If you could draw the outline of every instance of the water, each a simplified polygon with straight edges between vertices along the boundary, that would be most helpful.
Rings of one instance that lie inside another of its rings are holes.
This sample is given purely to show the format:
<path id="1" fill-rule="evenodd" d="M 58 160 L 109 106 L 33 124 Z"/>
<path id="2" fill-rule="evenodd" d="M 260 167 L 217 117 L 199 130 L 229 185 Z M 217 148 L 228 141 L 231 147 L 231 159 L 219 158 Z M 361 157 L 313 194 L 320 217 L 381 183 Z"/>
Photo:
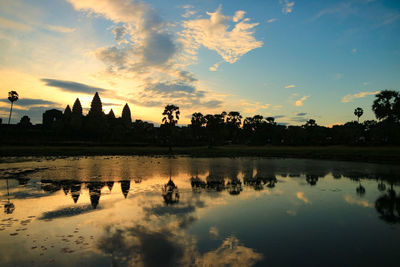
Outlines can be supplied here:
<path id="1" fill-rule="evenodd" d="M 139 266 L 189 266 L 250 266 L 337 265 L 398 266 L 400 227 L 399 167 L 392 165 L 293 159 L 229 158 L 103 157 L 82 157 L 76 158 L 46 158 L 4 159 L 0 166 L 0 191 L 2 211 L 0 217 L 0 266 L 35 266 L 92 266 L 128 265 Z"/>

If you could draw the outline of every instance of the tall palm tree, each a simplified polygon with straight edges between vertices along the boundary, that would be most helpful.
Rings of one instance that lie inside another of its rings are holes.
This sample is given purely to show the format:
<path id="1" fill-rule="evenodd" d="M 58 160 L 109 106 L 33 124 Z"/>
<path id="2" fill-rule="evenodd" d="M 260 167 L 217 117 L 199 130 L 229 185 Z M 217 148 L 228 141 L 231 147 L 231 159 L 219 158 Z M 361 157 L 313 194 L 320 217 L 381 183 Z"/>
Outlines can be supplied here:
<path id="1" fill-rule="evenodd" d="M 363 114 L 363 109 L 359 107 L 357 107 L 354 111 L 354 115 L 357 116 L 358 122 L 359 124 L 359 119 Z"/>
<path id="2" fill-rule="evenodd" d="M 19 99 L 19 96 L 17 92 L 15 91 L 11 91 L 9 92 L 8 93 L 8 99 L 11 103 L 10 113 L 9 118 L 8 124 L 10 124 L 11 118 L 12 113 L 13 103 Z"/>
<path id="3" fill-rule="evenodd" d="M 174 127 L 178 122 L 180 114 L 179 107 L 174 105 L 166 105 L 162 114 L 164 116 L 162 120 L 162 123 L 168 128 L 169 132 L 169 150 L 171 153 L 172 149 L 172 145 L 171 143 L 172 135 L 172 130 Z"/>
<path id="4" fill-rule="evenodd" d="M 166 105 L 162 114 L 164 116 L 162 120 L 163 124 L 170 126 L 175 126 L 178 122 L 180 114 L 179 107 L 174 105 Z"/>

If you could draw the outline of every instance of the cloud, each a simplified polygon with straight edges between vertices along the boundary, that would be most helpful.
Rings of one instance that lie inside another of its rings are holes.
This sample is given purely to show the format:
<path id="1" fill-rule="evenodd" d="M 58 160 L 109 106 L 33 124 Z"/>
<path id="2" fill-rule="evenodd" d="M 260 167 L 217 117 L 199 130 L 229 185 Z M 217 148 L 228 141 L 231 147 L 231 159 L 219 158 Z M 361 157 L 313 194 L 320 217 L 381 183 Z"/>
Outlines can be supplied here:
<path id="1" fill-rule="evenodd" d="M 357 53 L 358 51 L 358 49 L 357 48 L 353 48 L 352 51 L 352 53 Z"/>
<path id="2" fill-rule="evenodd" d="M 146 86 L 146 90 L 154 91 L 159 93 L 163 93 L 182 92 L 191 93 L 195 92 L 195 88 L 192 86 L 186 84 L 174 83 L 159 83 L 157 84 L 151 85 L 147 87 Z"/>
<path id="3" fill-rule="evenodd" d="M 274 115 L 276 116 L 271 116 L 274 117 L 276 119 L 287 117 L 284 115 Z"/>
<path id="4" fill-rule="evenodd" d="M 282 13 L 287 14 L 292 12 L 293 10 L 294 5 L 295 3 L 294 1 L 290 2 L 288 1 L 290 0 L 279 0 L 279 2 L 282 6 Z"/>
<path id="5" fill-rule="evenodd" d="M 304 116 L 308 113 L 297 113 L 296 116 Z"/>
<path id="6" fill-rule="evenodd" d="M 284 105 L 274 105 L 273 107 L 272 105 L 272 109 L 277 110 L 281 109 L 283 106 Z"/>
<path id="7" fill-rule="evenodd" d="M 272 19 L 268 19 L 267 22 L 268 23 L 272 23 L 277 21 L 277 19 L 275 18 L 270 18 Z"/>
<path id="8" fill-rule="evenodd" d="M 182 25 L 184 29 L 180 34 L 186 47 L 187 53 L 195 55 L 200 46 L 203 46 L 218 53 L 225 61 L 232 64 L 236 62 L 245 54 L 256 48 L 262 47 L 263 42 L 256 40 L 254 36 L 254 29 L 259 23 L 250 23 L 248 18 L 243 19 L 244 14 L 243 11 L 237 11 L 233 18 L 226 16 L 221 13 L 221 6 L 214 12 L 206 12 L 210 19 L 197 19 L 184 21 Z M 234 27 L 230 29 L 228 22 L 234 21 Z"/>
<path id="9" fill-rule="evenodd" d="M 112 33 L 114 34 L 114 38 L 117 42 L 121 42 L 119 41 L 123 40 L 124 35 L 127 33 L 126 28 L 122 26 L 117 26 L 113 28 Z"/>
<path id="10" fill-rule="evenodd" d="M 217 71 L 219 67 L 219 65 L 222 63 L 218 62 L 220 63 L 216 63 L 208 69 L 211 71 Z"/>
<path id="11" fill-rule="evenodd" d="M 245 14 L 246 14 L 246 12 L 241 10 L 237 10 L 239 11 L 236 11 L 234 16 L 232 20 L 234 21 L 232 22 L 238 22 L 243 19 Z"/>
<path id="12" fill-rule="evenodd" d="M 308 119 L 302 116 L 296 116 L 298 117 L 294 117 L 290 118 L 291 121 L 296 122 L 304 122 L 308 121 Z"/>
<path id="13" fill-rule="evenodd" d="M 46 85 L 51 87 L 55 87 L 67 92 L 77 92 L 81 93 L 92 94 L 96 92 L 103 92 L 107 91 L 107 89 L 91 86 L 84 84 L 76 82 L 62 80 L 50 79 L 41 79 L 41 81 L 45 82 Z"/>
<path id="14" fill-rule="evenodd" d="M 309 98 L 309 96 L 304 96 L 295 102 L 295 106 L 303 106 L 304 104 L 303 102 Z"/>
<path id="15" fill-rule="evenodd" d="M 8 18 L 0 17 L 0 28 L 7 29 L 15 30 L 20 31 L 28 31 L 32 30 L 32 27 L 30 25 L 23 23 L 7 19 Z"/>
<path id="16" fill-rule="evenodd" d="M 326 15 L 338 15 L 344 17 L 356 13 L 357 9 L 353 6 L 353 3 L 349 2 L 341 2 L 329 7 L 324 9 L 320 11 L 314 16 L 313 16 L 311 20 L 313 21 L 318 19 Z"/>
<path id="17" fill-rule="evenodd" d="M 296 86 L 292 84 L 293 85 L 288 85 L 284 87 L 286 88 L 292 88 L 296 87 Z"/>
<path id="18" fill-rule="evenodd" d="M 338 80 L 339 80 L 343 78 L 343 74 L 341 73 L 336 73 L 335 75 L 335 79 Z"/>
<path id="19" fill-rule="evenodd" d="M 20 98 L 18 101 L 14 102 L 14 105 L 21 106 L 25 106 L 30 107 L 28 106 L 46 105 L 58 105 L 58 103 L 51 101 L 42 99 L 26 98 Z M 8 99 L 0 99 L 1 102 L 10 103 Z"/>
<path id="20" fill-rule="evenodd" d="M 211 236 L 215 238 L 219 237 L 219 233 L 218 229 L 214 226 L 212 227 L 210 227 L 209 232 Z"/>
<path id="21" fill-rule="evenodd" d="M 308 204 L 311 204 L 310 200 L 306 197 L 304 192 L 298 192 L 297 191 L 296 196 L 300 201 L 301 199 L 304 203 Z"/>
<path id="22" fill-rule="evenodd" d="M 106 68 L 99 75 L 128 79 L 135 82 L 135 86 L 124 99 L 141 106 L 148 107 L 162 106 L 168 103 L 173 103 L 182 108 L 191 108 L 204 105 L 209 106 L 213 104 L 220 106 L 222 101 L 213 99 L 212 94 L 198 89 L 198 81 L 192 72 L 185 69 L 191 62 L 192 55 L 185 47 L 191 42 L 182 35 L 178 35 L 169 29 L 171 23 L 165 22 L 154 8 L 148 4 L 141 1 L 117 0 L 69 0 L 75 9 L 81 11 L 103 16 L 117 24 L 110 28 L 114 36 L 115 44 L 97 48 L 92 53 L 97 59 L 104 63 Z M 193 6 L 183 6 L 188 11 Z"/>
<path id="23" fill-rule="evenodd" d="M 215 251 L 211 251 L 206 253 L 200 257 L 196 258 L 196 262 L 195 266 L 252 266 L 263 258 L 262 254 L 258 253 L 252 249 L 241 245 L 236 237 L 232 236 L 225 239 L 221 245 Z"/>
<path id="24" fill-rule="evenodd" d="M 346 195 L 344 198 L 347 203 L 353 205 L 353 204 L 356 205 L 367 208 L 372 208 L 375 206 L 371 203 L 370 203 L 366 200 L 356 199 L 349 195 Z"/>
<path id="25" fill-rule="evenodd" d="M 75 31 L 76 30 L 75 28 L 71 28 L 62 26 L 52 25 L 47 25 L 47 28 L 52 31 L 56 32 L 65 33 L 71 33 Z"/>
<path id="26" fill-rule="evenodd" d="M 362 92 L 354 94 L 349 94 L 344 96 L 341 100 L 342 104 L 343 103 L 353 102 L 353 100 L 359 98 L 363 98 L 370 95 L 375 95 L 379 93 L 381 91 L 377 91 L 373 92 Z"/>

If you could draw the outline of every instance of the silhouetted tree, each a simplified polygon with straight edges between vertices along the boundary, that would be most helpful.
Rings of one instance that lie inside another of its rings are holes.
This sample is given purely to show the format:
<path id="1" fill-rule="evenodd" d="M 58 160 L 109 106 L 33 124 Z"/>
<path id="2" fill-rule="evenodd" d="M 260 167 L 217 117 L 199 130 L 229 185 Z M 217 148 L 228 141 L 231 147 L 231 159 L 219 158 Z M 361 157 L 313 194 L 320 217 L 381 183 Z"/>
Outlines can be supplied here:
<path id="1" fill-rule="evenodd" d="M 162 123 L 166 125 L 173 126 L 175 126 L 178 122 L 180 114 L 179 107 L 178 107 L 174 105 L 166 105 L 162 114 L 164 116 L 162 120 Z"/>
<path id="2" fill-rule="evenodd" d="M 20 125 L 22 127 L 28 127 L 32 125 L 31 121 L 30 123 L 30 119 L 29 117 L 25 115 L 26 116 L 24 116 L 21 118 L 19 123 L 17 124 Z"/>
<path id="3" fill-rule="evenodd" d="M 192 114 L 191 123 L 191 127 L 193 131 L 194 138 L 197 142 L 199 139 L 201 134 L 201 130 L 206 121 L 202 113 L 194 113 Z"/>
<path id="4" fill-rule="evenodd" d="M 275 118 L 273 117 L 267 117 L 266 120 L 269 124 L 273 125 L 277 124 L 275 122 Z"/>
<path id="5" fill-rule="evenodd" d="M 359 122 L 359 118 L 363 115 L 363 109 L 359 107 L 358 107 L 354 110 L 354 114 L 357 118 L 357 122 Z"/>
<path id="6" fill-rule="evenodd" d="M 180 115 L 179 107 L 174 105 L 166 105 L 162 114 L 164 116 L 162 120 L 162 122 L 168 130 L 168 136 L 169 142 L 168 140 L 169 146 L 169 150 L 172 151 L 172 138 L 173 130 L 175 126 L 178 122 Z"/>
<path id="7" fill-rule="evenodd" d="M 394 91 L 390 90 L 384 90 L 377 94 L 372 106 L 372 110 L 374 111 L 375 115 L 378 120 L 387 120 L 390 122 L 394 122 L 399 120 L 400 116 L 400 96 L 399 92 Z"/>
<path id="8" fill-rule="evenodd" d="M 11 103 L 9 119 L 8 124 L 10 124 L 12 113 L 13 103 L 19 99 L 19 96 L 17 92 L 15 91 L 11 91 L 9 92 L 8 93 L 8 99 Z"/>

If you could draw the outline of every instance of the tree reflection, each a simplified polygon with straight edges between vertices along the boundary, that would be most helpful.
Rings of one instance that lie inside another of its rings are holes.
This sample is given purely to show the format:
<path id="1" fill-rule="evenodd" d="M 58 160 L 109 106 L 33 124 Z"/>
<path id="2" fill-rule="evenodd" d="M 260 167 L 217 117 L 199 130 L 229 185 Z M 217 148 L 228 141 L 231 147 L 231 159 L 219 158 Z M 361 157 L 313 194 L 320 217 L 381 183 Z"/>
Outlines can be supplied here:
<path id="1" fill-rule="evenodd" d="M 366 192 L 365 188 L 361 185 L 361 180 L 359 184 L 359 185 L 356 189 L 356 191 L 359 196 L 363 196 Z"/>
<path id="2" fill-rule="evenodd" d="M 15 208 L 14 204 L 11 202 L 10 201 L 9 188 L 8 179 L 6 179 L 7 195 L 7 202 L 4 206 L 4 212 L 7 214 L 12 214 L 14 212 Z"/>
<path id="3" fill-rule="evenodd" d="M 378 198 L 375 202 L 375 207 L 377 211 L 380 215 L 379 218 L 388 223 L 392 224 L 396 223 L 400 223 L 400 196 L 396 194 L 395 190 L 393 188 L 393 184 L 391 184 L 391 188 L 387 190 L 387 192 L 383 195 Z"/>
<path id="4" fill-rule="evenodd" d="M 171 204 L 171 205 L 179 202 L 179 199 L 180 195 L 178 189 L 178 188 L 172 180 L 171 178 L 170 178 L 167 184 L 166 183 L 162 189 L 162 195 L 166 204 L 168 205 Z"/>

